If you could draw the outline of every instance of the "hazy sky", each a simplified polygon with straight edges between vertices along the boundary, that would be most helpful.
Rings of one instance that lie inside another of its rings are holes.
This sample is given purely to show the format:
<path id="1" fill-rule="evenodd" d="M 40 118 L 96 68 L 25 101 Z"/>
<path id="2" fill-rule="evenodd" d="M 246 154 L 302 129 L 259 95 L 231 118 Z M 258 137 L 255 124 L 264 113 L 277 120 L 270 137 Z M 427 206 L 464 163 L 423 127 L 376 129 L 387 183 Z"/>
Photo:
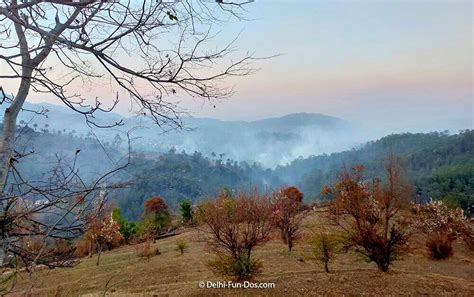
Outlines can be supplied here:
<path id="1" fill-rule="evenodd" d="M 217 103 L 215 109 L 211 105 L 183 100 L 183 105 L 196 115 L 224 119 L 254 119 L 296 112 L 317 112 L 341 117 L 353 121 L 363 121 L 367 123 L 394 124 L 401 130 L 405 127 L 425 127 L 429 130 L 456 127 L 473 128 L 473 60 L 472 56 L 473 38 L 473 6 L 471 1 L 398 1 L 394 0 L 380 1 L 329 1 L 257 0 L 247 7 L 249 21 L 231 23 L 222 28 L 217 41 L 224 43 L 232 39 L 239 31 L 243 30 L 237 45 L 240 50 L 255 52 L 256 56 L 282 55 L 256 64 L 261 70 L 254 75 L 229 81 L 235 87 L 236 93 L 233 98 Z M 32 101 L 41 101 L 42 98 L 32 96 Z M 119 110 L 125 111 L 128 105 L 122 105 Z"/>

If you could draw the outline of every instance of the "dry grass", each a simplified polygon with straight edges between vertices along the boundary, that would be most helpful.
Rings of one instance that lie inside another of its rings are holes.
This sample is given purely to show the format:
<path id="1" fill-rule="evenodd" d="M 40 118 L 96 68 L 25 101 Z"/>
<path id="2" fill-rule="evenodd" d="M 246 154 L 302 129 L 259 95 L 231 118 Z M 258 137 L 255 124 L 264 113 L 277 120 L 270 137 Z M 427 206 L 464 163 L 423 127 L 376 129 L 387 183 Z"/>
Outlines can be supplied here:
<path id="1" fill-rule="evenodd" d="M 395 263 L 391 271 L 385 274 L 378 271 L 375 264 L 366 262 L 354 255 L 339 255 L 331 266 L 332 273 L 326 274 L 321 263 L 305 260 L 310 251 L 310 246 L 302 240 L 296 243 L 294 250 L 291 254 L 287 252 L 287 247 L 280 241 L 278 236 L 263 247 L 256 250 L 255 255 L 263 261 L 263 272 L 256 281 L 263 282 L 275 282 L 276 289 L 198 289 L 198 282 L 204 280 L 223 280 L 210 272 L 205 263 L 209 256 L 203 243 L 199 242 L 193 230 L 180 235 L 157 241 L 151 248 L 159 247 L 161 255 L 153 256 L 148 261 L 138 258 L 135 246 L 125 246 L 102 254 L 100 267 L 95 266 L 95 256 L 91 259 L 85 258 L 75 267 L 41 271 L 35 274 L 34 294 L 38 296 L 102 296 L 107 286 L 107 296 L 223 296 L 301 296 L 324 295 L 425 295 L 440 295 L 453 294 L 467 296 L 474 296 L 474 255 L 461 245 L 454 245 L 454 256 L 446 260 L 439 261 L 431 260 L 425 256 L 423 250 L 418 250 Z M 182 255 L 176 249 L 176 239 L 185 239 L 189 244 L 187 252 Z M 313 214 L 305 224 L 310 227 L 321 222 L 320 215 Z M 21 289 L 25 282 L 20 279 L 16 288 Z"/>

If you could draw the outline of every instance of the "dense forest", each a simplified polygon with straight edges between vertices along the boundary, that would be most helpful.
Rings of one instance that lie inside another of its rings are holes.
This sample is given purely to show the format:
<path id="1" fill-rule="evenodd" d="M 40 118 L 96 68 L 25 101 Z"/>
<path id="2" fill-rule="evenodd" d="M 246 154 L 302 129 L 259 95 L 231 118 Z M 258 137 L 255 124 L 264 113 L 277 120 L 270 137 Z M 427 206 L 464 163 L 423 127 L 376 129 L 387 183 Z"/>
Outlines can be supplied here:
<path id="1" fill-rule="evenodd" d="M 135 219 L 142 213 L 144 200 L 156 195 L 163 197 L 168 205 L 175 209 L 181 200 L 188 199 L 194 202 L 212 197 L 224 188 L 234 191 L 238 189 L 257 187 L 261 189 L 268 188 L 284 183 L 274 176 L 270 169 L 264 169 L 256 163 L 250 164 L 246 162 L 237 162 L 229 159 L 223 160 L 223 155 L 206 157 L 199 152 L 188 154 L 184 151 L 179 153 L 174 150 L 161 154 L 140 153 L 134 154 L 131 163 L 123 174 L 123 179 L 127 179 L 131 182 L 131 186 L 120 193 L 118 199 L 120 207 L 126 217 Z"/>
<path id="2" fill-rule="evenodd" d="M 134 186 L 121 195 L 120 204 L 127 207 L 126 216 L 134 217 L 141 212 L 144 199 L 154 195 L 164 196 L 171 205 L 177 205 L 178 201 L 186 198 L 196 201 L 215 194 L 224 187 L 233 190 L 244 187 L 257 186 L 263 189 L 270 189 L 287 185 L 296 185 L 302 189 L 306 201 L 319 201 L 323 198 L 319 195 L 323 186 L 333 182 L 343 167 L 363 164 L 366 168 L 368 176 L 382 176 L 384 171 L 384 161 L 390 151 L 401 159 L 406 175 L 416 187 L 417 193 L 433 199 L 444 199 L 467 210 L 474 204 L 474 131 L 463 131 L 452 136 L 447 133 L 411 134 L 407 133 L 388 136 L 374 142 L 370 142 L 360 148 L 344 152 L 298 159 L 287 165 L 278 167 L 274 170 L 265 169 L 255 163 L 251 165 L 245 162 L 238 163 L 228 159 L 224 161 L 217 157 L 206 157 L 197 151 L 191 155 L 174 151 L 154 157 L 137 154 L 127 171 L 137 178 Z"/>
<path id="3" fill-rule="evenodd" d="M 446 199 L 468 210 L 474 204 L 474 131 L 466 130 L 450 136 L 448 132 L 441 132 L 411 134 L 410 133 L 391 135 L 376 141 L 370 142 L 359 148 L 344 152 L 312 157 L 304 159 L 297 159 L 287 166 L 278 167 L 274 173 L 280 177 L 286 177 L 288 182 L 298 185 L 306 195 L 306 199 L 321 199 L 320 192 L 323 186 L 332 182 L 336 179 L 338 173 L 344 166 L 349 167 L 358 164 L 364 164 L 368 176 L 381 176 L 383 172 L 384 160 L 390 151 L 395 155 L 401 158 L 403 167 L 408 178 L 417 186 L 418 190 L 433 199 Z"/>
<path id="4" fill-rule="evenodd" d="M 365 165 L 367 176 L 383 176 L 384 161 L 390 151 L 401 158 L 407 176 L 417 188 L 417 192 L 433 199 L 444 199 L 454 205 L 458 205 L 472 214 L 472 207 L 474 200 L 474 131 L 466 130 L 454 135 L 444 132 L 410 134 L 410 133 L 391 135 L 345 152 L 296 159 L 289 164 L 272 169 L 265 168 L 258 163 L 238 162 L 227 158 L 221 153 L 213 153 L 207 156 L 199 152 L 190 153 L 173 149 L 165 153 L 137 152 L 132 153 L 129 166 L 115 177 L 115 181 L 124 182 L 128 187 L 114 193 L 113 197 L 123 211 L 124 216 L 130 219 L 137 219 L 143 211 L 143 201 L 152 196 L 162 196 L 171 208 L 176 208 L 181 200 L 188 199 L 194 202 L 213 196 L 223 188 L 227 188 L 232 191 L 256 186 L 265 190 L 294 184 L 301 189 L 307 201 L 322 201 L 320 194 L 322 187 L 334 181 L 342 168 L 360 164 Z M 30 181 L 42 181 L 59 159 L 70 163 L 77 156 L 76 164 L 85 180 L 89 180 L 123 163 L 126 156 L 126 141 L 118 136 L 111 142 L 101 143 L 93 134 L 79 135 L 73 131 L 51 131 L 44 127 L 21 127 L 16 145 L 18 151 L 26 155 L 19 163 L 19 167 Z"/>

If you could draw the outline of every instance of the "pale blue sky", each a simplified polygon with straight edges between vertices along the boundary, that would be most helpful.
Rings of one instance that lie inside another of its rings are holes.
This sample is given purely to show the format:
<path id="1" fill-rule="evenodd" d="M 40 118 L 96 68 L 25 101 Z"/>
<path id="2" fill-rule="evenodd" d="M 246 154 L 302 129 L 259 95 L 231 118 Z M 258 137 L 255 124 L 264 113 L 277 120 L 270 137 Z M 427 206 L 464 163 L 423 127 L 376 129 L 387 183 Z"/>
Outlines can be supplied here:
<path id="1" fill-rule="evenodd" d="M 216 110 L 205 106 L 197 110 L 196 114 L 222 118 L 243 118 L 250 119 L 301 111 L 320 112 L 352 119 L 371 117 L 395 121 L 402 119 L 408 122 L 422 118 L 430 122 L 437 120 L 472 122 L 472 62 L 472 3 L 468 1 L 257 1 L 247 7 L 253 21 L 229 25 L 223 30 L 222 39 L 240 30 L 244 30 L 238 44 L 241 49 L 253 50 L 259 55 L 284 54 L 279 57 L 260 63 L 262 70 L 257 74 L 237 81 L 237 93 L 231 100 L 218 104 Z"/>
<path id="2" fill-rule="evenodd" d="M 218 28 L 221 32 L 215 41 L 221 45 L 233 39 L 238 32 L 243 31 L 236 45 L 244 53 L 249 50 L 259 56 L 282 55 L 271 59 L 256 62 L 255 66 L 262 69 L 250 77 L 231 79 L 228 83 L 235 86 L 236 93 L 233 98 L 216 103 L 216 109 L 211 105 L 184 99 L 182 105 L 195 115 L 223 119 L 239 119 L 250 120 L 296 112 L 318 112 L 368 124 L 393 125 L 400 131 L 415 127 L 424 127 L 418 130 L 434 130 L 458 128 L 472 128 L 473 111 L 473 61 L 472 54 L 473 30 L 473 6 L 471 1 L 422 1 L 418 0 L 402 1 L 393 0 L 375 1 L 331 1 L 257 0 L 246 7 L 247 11 L 244 15 L 249 21 L 233 21 L 222 28 Z M 101 85 L 90 88 L 91 93 L 109 97 L 108 90 Z M 124 99 L 118 110 L 124 113 L 130 105 Z M 32 95 L 31 101 L 45 101 L 44 97 Z M 110 91 L 111 99 L 115 92 Z"/>

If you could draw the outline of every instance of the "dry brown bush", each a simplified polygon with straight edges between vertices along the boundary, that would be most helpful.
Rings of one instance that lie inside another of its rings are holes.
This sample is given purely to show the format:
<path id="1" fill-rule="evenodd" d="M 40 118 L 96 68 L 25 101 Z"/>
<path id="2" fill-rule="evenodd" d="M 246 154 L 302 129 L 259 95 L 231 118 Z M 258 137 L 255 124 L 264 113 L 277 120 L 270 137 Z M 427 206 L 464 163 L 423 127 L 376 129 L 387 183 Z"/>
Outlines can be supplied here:
<path id="1" fill-rule="evenodd" d="M 234 277 L 241 279 L 247 279 L 251 278 L 260 272 L 262 266 L 260 262 L 251 258 L 253 250 L 257 247 L 264 244 L 269 240 L 274 224 L 274 220 L 273 207 L 269 195 L 261 195 L 257 188 L 247 192 L 238 192 L 235 197 L 231 197 L 225 192 L 215 199 L 210 201 L 205 202 L 199 205 L 197 213 L 199 222 L 201 223 L 200 230 L 206 234 L 207 243 L 211 250 L 216 255 L 216 259 L 209 262 L 210 268 L 216 273 Z"/>
<path id="2" fill-rule="evenodd" d="M 152 257 L 160 254 L 160 252 L 158 248 L 153 248 L 152 245 L 152 241 L 150 240 L 148 240 L 144 242 L 137 245 L 136 248 L 136 252 L 137 256 L 143 259 L 148 260 Z"/>
<path id="3" fill-rule="evenodd" d="M 430 253 L 430 257 L 437 260 L 441 259 L 445 259 L 449 257 L 453 254 L 453 246 L 452 248 L 453 239 L 448 236 L 447 234 L 443 233 L 431 233 L 426 241 L 426 245 Z"/>

